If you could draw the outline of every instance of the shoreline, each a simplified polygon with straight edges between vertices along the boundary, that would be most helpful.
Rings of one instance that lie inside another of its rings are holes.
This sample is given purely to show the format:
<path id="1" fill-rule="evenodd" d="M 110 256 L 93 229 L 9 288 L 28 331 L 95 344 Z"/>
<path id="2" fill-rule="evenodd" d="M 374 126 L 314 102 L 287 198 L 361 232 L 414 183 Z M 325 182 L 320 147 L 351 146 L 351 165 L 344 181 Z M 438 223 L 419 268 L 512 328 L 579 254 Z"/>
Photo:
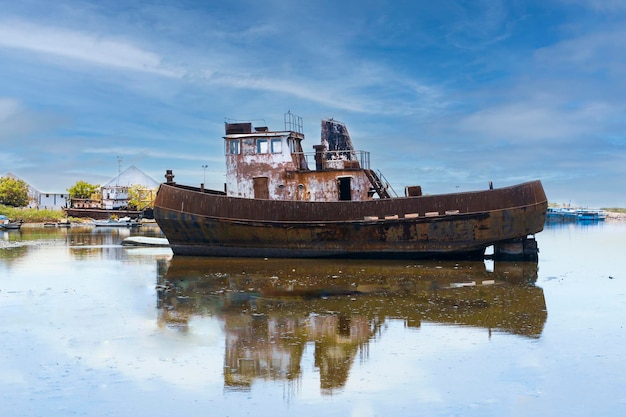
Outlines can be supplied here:
<path id="1" fill-rule="evenodd" d="M 626 221 L 626 213 L 617 212 L 613 212 L 607 211 L 605 221 Z M 22 228 L 35 228 L 40 227 L 44 228 L 46 222 L 25 222 L 22 224 Z M 73 221 L 71 226 L 94 226 L 90 221 Z M 148 227 L 158 227 L 158 224 L 153 220 L 147 221 L 143 220 L 141 224 Z M 55 225 L 49 228 L 54 228 L 59 227 Z M 57 222 L 50 222 L 53 223 L 59 223 Z"/>
<path id="2" fill-rule="evenodd" d="M 626 220 L 626 213 L 606 211 L 606 220 Z"/>

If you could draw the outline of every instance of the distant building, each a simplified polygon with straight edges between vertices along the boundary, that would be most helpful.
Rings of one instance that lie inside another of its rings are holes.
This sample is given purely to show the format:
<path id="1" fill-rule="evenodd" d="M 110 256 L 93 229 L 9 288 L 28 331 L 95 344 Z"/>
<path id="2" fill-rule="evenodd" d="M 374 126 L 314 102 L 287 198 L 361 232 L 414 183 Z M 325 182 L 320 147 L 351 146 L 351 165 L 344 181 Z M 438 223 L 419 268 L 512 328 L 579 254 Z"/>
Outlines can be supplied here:
<path id="1" fill-rule="evenodd" d="M 63 194 L 59 193 L 39 193 L 38 202 L 37 206 L 41 209 L 52 209 L 57 210 L 69 206 L 70 197 L 68 193 Z"/>
<path id="2" fill-rule="evenodd" d="M 69 193 L 43 193 L 33 186 L 21 178 L 16 175 L 8 172 L 4 177 L 8 177 L 16 180 L 20 180 L 26 183 L 28 190 L 28 196 L 29 200 L 28 205 L 29 208 L 34 208 L 58 210 L 69 205 Z"/>
<path id="3" fill-rule="evenodd" d="M 100 200 L 74 198 L 72 198 L 70 206 L 74 208 L 87 209 L 91 209 L 95 208 L 99 209 L 102 208 L 102 204 Z"/>
<path id="4" fill-rule="evenodd" d="M 131 187 L 136 186 L 148 190 L 154 190 L 159 187 L 159 183 L 134 166 L 131 166 L 105 184 L 101 186 L 102 200 L 102 208 L 109 210 L 128 208 L 129 197 L 128 192 Z"/>
<path id="5" fill-rule="evenodd" d="M 134 166 L 131 166 L 100 187 L 102 197 L 102 201 L 87 199 L 70 199 L 69 193 L 45 193 L 40 191 L 22 179 L 12 173 L 8 173 L 3 176 L 26 182 L 28 189 L 29 203 L 28 208 L 52 209 L 57 210 L 69 207 L 85 209 L 97 208 L 109 210 L 122 209 L 128 206 L 129 199 L 128 192 L 131 187 L 136 186 L 152 192 L 158 188 L 159 183 Z"/>

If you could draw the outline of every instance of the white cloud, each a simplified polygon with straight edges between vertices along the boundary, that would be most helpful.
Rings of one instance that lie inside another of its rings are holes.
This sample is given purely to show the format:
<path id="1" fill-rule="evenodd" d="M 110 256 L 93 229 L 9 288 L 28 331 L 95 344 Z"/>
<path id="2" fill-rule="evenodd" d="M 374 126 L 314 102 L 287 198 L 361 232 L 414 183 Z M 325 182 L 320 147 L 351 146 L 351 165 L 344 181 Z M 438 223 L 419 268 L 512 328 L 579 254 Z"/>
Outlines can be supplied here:
<path id="1" fill-rule="evenodd" d="M 0 22 L 0 46 L 41 53 L 77 60 L 103 66 L 152 73 L 169 77 L 181 77 L 185 74 L 181 69 L 170 67 L 164 64 L 162 57 L 155 53 L 143 50 L 123 40 L 53 27 L 42 26 L 16 20 Z"/>
<path id="2" fill-rule="evenodd" d="M 607 29 L 581 36 L 574 37 L 538 50 L 535 56 L 535 62 L 543 69 L 552 72 L 560 72 L 566 74 L 573 73 L 581 75 L 600 70 L 609 71 L 609 75 L 621 77 L 626 66 L 622 57 L 626 51 L 626 31 L 622 29 L 614 30 Z"/>
<path id="3" fill-rule="evenodd" d="M 208 83 L 212 85 L 278 93 L 321 104 L 331 108 L 363 113 L 411 113 L 430 106 L 429 98 L 436 94 L 433 89 L 403 75 L 395 73 L 387 67 L 367 61 L 351 59 L 328 74 L 319 74 L 323 69 L 315 65 L 309 66 L 310 74 L 294 76 L 294 69 L 286 69 L 282 61 L 259 67 L 256 59 L 253 66 L 241 57 L 251 55 L 238 46 L 230 45 L 218 34 L 211 34 L 214 42 L 208 51 L 188 51 L 165 57 L 136 46 L 131 42 L 108 35 L 102 35 L 49 26 L 43 26 L 20 20 L 0 21 L 0 46 L 80 61 L 99 66 L 156 74 L 162 76 L 185 80 L 192 83 Z M 176 62 L 187 53 L 188 66 L 171 66 L 164 62 Z M 382 93 L 378 98 L 361 91 L 373 89 Z M 382 99 L 394 95 L 394 100 Z M 211 62 L 207 61 L 206 56 L 212 56 Z M 402 97 L 396 96 L 397 92 L 402 92 Z"/>
<path id="4" fill-rule="evenodd" d="M 576 137 L 595 132 L 599 134 L 602 124 L 612 113 L 611 107 L 603 103 L 588 103 L 577 108 L 568 108 L 557 103 L 545 103 L 529 101 L 525 102 L 512 103 L 486 109 L 472 114 L 460 121 L 461 129 L 491 138 L 502 139 L 544 140 L 545 139 L 569 141 Z"/>

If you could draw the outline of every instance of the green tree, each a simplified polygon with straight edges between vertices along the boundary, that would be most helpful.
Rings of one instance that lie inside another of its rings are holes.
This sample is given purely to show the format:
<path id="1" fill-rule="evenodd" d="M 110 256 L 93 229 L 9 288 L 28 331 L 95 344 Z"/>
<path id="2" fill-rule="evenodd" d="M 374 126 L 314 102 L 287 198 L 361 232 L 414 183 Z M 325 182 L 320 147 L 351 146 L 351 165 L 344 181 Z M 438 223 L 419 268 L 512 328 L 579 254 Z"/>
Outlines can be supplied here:
<path id="1" fill-rule="evenodd" d="M 27 184 L 22 180 L 16 179 L 9 177 L 2 177 L 0 180 L 0 204 L 16 207 L 23 207 L 28 205 L 29 200 Z"/>
<path id="2" fill-rule="evenodd" d="M 154 199 L 156 195 L 156 189 L 145 188 L 144 186 L 135 184 L 130 187 L 128 191 L 128 205 L 138 210 L 142 210 L 148 207 L 153 207 Z"/>
<path id="3" fill-rule="evenodd" d="M 84 181 L 77 181 L 74 186 L 73 186 L 66 190 L 69 192 L 70 198 L 77 199 L 86 199 L 91 198 L 93 194 L 95 194 L 99 187 L 99 185 L 90 184 Z"/>

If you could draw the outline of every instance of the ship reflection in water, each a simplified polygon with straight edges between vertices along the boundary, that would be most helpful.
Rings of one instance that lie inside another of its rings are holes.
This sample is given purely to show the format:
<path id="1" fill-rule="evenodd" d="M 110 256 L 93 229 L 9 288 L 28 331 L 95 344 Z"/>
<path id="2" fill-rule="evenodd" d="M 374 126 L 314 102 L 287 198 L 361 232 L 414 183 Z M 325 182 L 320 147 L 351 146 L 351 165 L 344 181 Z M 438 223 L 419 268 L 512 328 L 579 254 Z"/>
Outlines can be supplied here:
<path id="1" fill-rule="evenodd" d="M 489 263 L 494 268 L 487 268 L 484 262 L 426 262 L 412 263 L 389 261 L 270 260 L 175 257 L 169 260 L 158 260 L 157 285 L 159 325 L 175 328 L 185 332 L 194 316 L 210 316 L 218 318 L 223 324 L 225 336 L 224 384 L 227 389 L 248 389 L 256 379 L 298 381 L 301 376 L 301 364 L 305 349 L 314 348 L 314 364 L 320 375 L 322 393 L 327 394 L 344 387 L 355 359 L 367 360 L 369 342 L 384 337 L 384 327 L 387 320 L 404 320 L 406 327 L 418 328 L 425 322 L 485 328 L 487 338 L 493 330 L 538 339 L 548 316 L 542 288 L 536 287 L 537 262 L 511 262 Z"/>

